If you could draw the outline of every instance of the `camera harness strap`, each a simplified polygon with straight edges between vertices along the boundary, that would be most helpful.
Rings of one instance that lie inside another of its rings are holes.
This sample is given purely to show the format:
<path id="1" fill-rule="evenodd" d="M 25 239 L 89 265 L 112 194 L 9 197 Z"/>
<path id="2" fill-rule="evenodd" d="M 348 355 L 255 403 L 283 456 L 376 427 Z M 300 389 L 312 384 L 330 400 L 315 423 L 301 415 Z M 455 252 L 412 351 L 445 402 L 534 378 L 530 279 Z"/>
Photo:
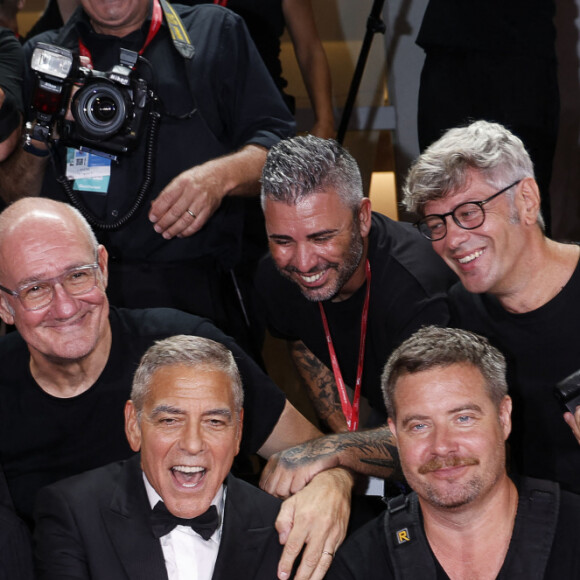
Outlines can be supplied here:
<path id="1" fill-rule="evenodd" d="M 514 531 L 517 535 L 512 537 L 508 554 L 498 578 L 513 580 L 543 580 L 555 537 L 560 503 L 560 490 L 558 484 L 550 481 L 523 478 L 519 487 L 519 500 Z M 434 558 L 425 535 L 417 495 L 412 493 L 406 496 L 401 495 L 388 500 L 387 509 L 384 514 L 384 530 L 387 547 L 392 559 L 396 580 L 404 580 L 410 578 L 420 578 L 424 580 L 435 580 L 437 576 L 434 562 Z"/>
<path id="2" fill-rule="evenodd" d="M 112 223 L 107 223 L 100 220 L 88 209 L 72 187 L 68 179 L 64 175 L 58 178 L 69 200 L 82 214 L 93 227 L 107 231 L 117 230 L 128 222 L 142 205 L 152 183 L 154 162 L 153 154 L 159 128 L 160 114 L 156 111 L 150 111 L 149 116 L 149 125 L 146 140 L 146 149 L 143 180 L 133 204 L 129 210 L 120 218 Z M 173 43 L 176 49 L 183 58 L 189 60 L 193 58 L 195 51 L 188 34 L 179 16 L 171 5 L 165 0 L 153 0 L 153 8 L 151 22 L 145 42 L 138 54 L 141 56 L 160 29 L 164 14 L 166 19 Z M 79 36 L 79 53 L 88 59 L 90 68 L 92 68 L 92 60 L 90 52 Z M 190 116 L 195 112 L 195 108 L 184 117 Z M 53 164 L 57 165 L 52 154 Z"/>

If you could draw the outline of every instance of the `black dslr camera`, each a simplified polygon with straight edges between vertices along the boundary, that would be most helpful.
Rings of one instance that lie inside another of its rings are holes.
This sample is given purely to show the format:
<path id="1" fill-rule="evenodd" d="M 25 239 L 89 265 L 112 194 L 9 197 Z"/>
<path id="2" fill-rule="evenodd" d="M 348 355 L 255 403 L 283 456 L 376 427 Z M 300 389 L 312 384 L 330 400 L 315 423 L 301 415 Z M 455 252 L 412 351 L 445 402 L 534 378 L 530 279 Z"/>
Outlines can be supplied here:
<path id="1" fill-rule="evenodd" d="M 561 402 L 563 411 L 568 411 L 574 414 L 577 406 L 580 405 L 580 369 L 558 383 L 554 389 L 554 393 L 557 399 Z"/>
<path id="2" fill-rule="evenodd" d="M 152 99 L 152 94 L 145 80 L 137 77 L 133 70 L 138 58 L 138 53 L 121 48 L 120 62 L 107 72 L 97 71 L 81 66 L 79 60 L 70 50 L 44 43 L 38 43 L 32 54 L 31 67 L 37 77 L 32 102 L 37 122 L 33 129 L 32 138 L 47 142 L 52 140 L 53 127 L 56 123 L 59 142 L 64 145 L 113 156 L 131 151 L 138 145 Z M 69 104 L 74 121 L 65 118 Z M 79 87 L 75 93 L 73 87 Z"/>

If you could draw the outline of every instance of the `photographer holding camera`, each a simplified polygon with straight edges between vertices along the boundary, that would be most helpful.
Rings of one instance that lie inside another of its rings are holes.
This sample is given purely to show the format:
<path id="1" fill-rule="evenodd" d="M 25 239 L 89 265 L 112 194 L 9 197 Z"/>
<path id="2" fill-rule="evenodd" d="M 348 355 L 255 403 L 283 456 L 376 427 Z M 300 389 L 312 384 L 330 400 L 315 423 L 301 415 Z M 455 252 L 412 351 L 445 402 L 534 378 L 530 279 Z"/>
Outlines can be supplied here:
<path id="1" fill-rule="evenodd" d="M 2 195 L 7 202 L 29 195 L 40 195 L 74 204 L 84 214 L 111 255 L 111 301 L 117 305 L 135 307 L 170 306 L 209 317 L 231 334 L 239 335 L 230 323 L 237 316 L 232 311 L 233 295 L 226 283 L 241 254 L 244 207 L 242 196 L 258 193 L 258 179 L 269 146 L 293 132 L 293 121 L 260 59 L 240 18 L 219 6 L 172 7 L 163 0 L 131 0 L 115 3 L 85 0 L 62 29 L 41 34 L 24 45 L 28 63 L 35 52 L 37 58 L 25 81 L 25 100 L 31 107 L 33 124 L 22 149 L 1 168 Z M 81 67 L 79 56 L 91 64 Z"/>

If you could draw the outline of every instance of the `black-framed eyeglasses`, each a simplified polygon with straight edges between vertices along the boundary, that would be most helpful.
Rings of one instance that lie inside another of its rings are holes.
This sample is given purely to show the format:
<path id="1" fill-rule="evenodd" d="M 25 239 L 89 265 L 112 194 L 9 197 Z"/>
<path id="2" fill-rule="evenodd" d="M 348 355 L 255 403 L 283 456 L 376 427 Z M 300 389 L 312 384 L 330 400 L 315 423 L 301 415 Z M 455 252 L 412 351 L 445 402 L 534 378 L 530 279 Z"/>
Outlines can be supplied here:
<path id="1" fill-rule="evenodd" d="M 466 230 L 473 230 L 483 225 L 485 218 L 485 211 L 483 206 L 508 190 L 520 183 L 521 178 L 482 201 L 471 201 L 460 204 L 451 211 L 444 214 L 431 214 L 426 216 L 414 223 L 414 225 L 424 237 L 431 241 L 437 241 L 443 239 L 447 233 L 447 229 L 446 220 L 447 216 L 451 216 L 454 222 L 460 227 Z"/>
<path id="2" fill-rule="evenodd" d="M 0 290 L 18 298 L 24 309 L 30 311 L 35 311 L 46 307 L 53 301 L 55 292 L 55 285 L 59 283 L 70 296 L 78 296 L 89 293 L 97 284 L 97 273 L 99 269 L 99 263 L 94 263 L 69 269 L 60 275 L 51 279 L 34 281 L 27 284 L 23 285 L 16 290 L 12 290 L 0 285 Z"/>

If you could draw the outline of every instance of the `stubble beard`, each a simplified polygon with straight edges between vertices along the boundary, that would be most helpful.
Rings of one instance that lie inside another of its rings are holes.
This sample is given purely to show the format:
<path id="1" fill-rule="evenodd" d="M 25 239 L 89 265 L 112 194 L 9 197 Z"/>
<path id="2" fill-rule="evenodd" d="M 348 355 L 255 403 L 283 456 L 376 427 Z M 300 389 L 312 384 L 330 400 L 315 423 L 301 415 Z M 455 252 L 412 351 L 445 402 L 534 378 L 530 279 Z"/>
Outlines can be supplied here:
<path id="1" fill-rule="evenodd" d="M 297 284 L 303 296 L 308 300 L 312 302 L 319 302 L 333 299 L 350 279 L 360 265 L 364 249 L 364 242 L 359 230 L 355 223 L 351 236 L 351 242 L 349 246 L 348 252 L 342 265 L 330 262 L 326 263 L 325 268 L 335 269 L 337 272 L 336 280 L 331 284 L 320 288 L 306 289 L 299 283 L 295 279 L 292 274 L 297 272 L 297 269 L 291 267 L 283 269 L 278 268 L 279 272 L 288 279 Z M 317 268 L 314 272 L 308 272 L 312 274 L 321 269 Z"/>

